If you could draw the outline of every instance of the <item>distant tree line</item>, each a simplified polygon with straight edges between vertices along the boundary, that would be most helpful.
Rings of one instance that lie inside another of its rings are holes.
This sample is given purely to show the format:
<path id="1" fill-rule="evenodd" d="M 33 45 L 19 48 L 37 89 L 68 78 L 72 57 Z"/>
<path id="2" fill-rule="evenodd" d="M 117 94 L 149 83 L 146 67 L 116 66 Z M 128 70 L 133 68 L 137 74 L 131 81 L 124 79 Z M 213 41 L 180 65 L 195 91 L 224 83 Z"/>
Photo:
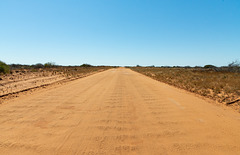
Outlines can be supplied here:
<path id="1" fill-rule="evenodd" d="M 225 72 L 239 72 L 240 74 L 240 62 L 236 60 L 237 61 L 234 61 L 230 63 L 226 66 L 217 67 L 217 66 L 209 64 L 202 67 L 203 66 L 197 66 L 193 67 L 189 66 L 160 66 L 158 67 L 165 68 L 184 68 L 188 69 L 188 68 L 192 69 L 190 68 L 206 71 L 210 71 Z M 154 65 L 150 66 L 143 66 L 137 65 L 134 67 L 155 67 Z M 130 66 L 124 66 L 127 67 L 132 67 Z"/>
<path id="2" fill-rule="evenodd" d="M 18 69 L 35 69 L 48 68 L 59 67 L 64 67 L 56 64 L 57 63 L 52 62 L 48 62 L 44 64 L 40 63 L 35 64 L 31 65 L 13 64 L 8 65 L 2 61 L 0 61 L 0 74 L 3 74 L 10 73 L 11 70 Z M 226 66 L 223 66 L 219 67 L 209 64 L 202 67 L 203 66 L 197 66 L 193 67 L 189 66 L 160 66 L 163 68 L 193 68 L 206 71 L 207 70 L 211 71 L 215 71 L 234 72 L 239 72 L 240 74 L 240 62 L 236 60 L 230 63 Z M 85 63 L 79 66 L 78 67 L 93 67 L 95 66 Z M 156 67 L 153 65 L 151 66 L 144 66 L 145 67 Z M 137 65 L 135 66 L 138 67 L 143 67 L 143 66 Z M 127 67 L 133 67 L 131 66 L 124 66 Z M 112 66 L 115 67 L 119 67 L 117 66 Z M 67 66 L 70 67 L 72 66 Z M 76 67 L 78 66 L 74 66 Z"/>
<path id="3" fill-rule="evenodd" d="M 50 68 L 60 66 L 55 64 L 57 63 L 52 62 L 48 62 L 44 64 L 40 63 L 35 64 L 31 65 L 27 65 L 17 64 L 11 64 L 9 65 L 11 69 L 35 69 L 46 68 Z"/>
<path id="4" fill-rule="evenodd" d="M 44 64 L 40 63 L 35 64 L 31 65 L 14 64 L 11 64 L 9 65 L 11 69 L 35 69 L 46 68 L 61 67 L 65 67 L 63 66 L 55 64 L 57 63 L 52 62 L 48 62 Z M 77 67 L 95 67 L 89 64 L 83 64 Z M 67 66 L 70 67 L 72 66 Z"/>
<path id="5" fill-rule="evenodd" d="M 43 69 L 48 68 L 65 67 L 96 67 L 90 64 L 85 63 L 81 65 L 75 66 L 65 66 L 57 65 L 56 63 L 52 62 L 48 62 L 43 64 L 41 63 L 37 63 L 32 65 L 16 64 L 9 64 L 9 65 L 5 63 L 2 61 L 0 61 L 0 74 L 4 74 L 11 73 L 11 70 L 26 69 Z M 101 67 L 105 67 L 103 66 L 98 66 Z"/>

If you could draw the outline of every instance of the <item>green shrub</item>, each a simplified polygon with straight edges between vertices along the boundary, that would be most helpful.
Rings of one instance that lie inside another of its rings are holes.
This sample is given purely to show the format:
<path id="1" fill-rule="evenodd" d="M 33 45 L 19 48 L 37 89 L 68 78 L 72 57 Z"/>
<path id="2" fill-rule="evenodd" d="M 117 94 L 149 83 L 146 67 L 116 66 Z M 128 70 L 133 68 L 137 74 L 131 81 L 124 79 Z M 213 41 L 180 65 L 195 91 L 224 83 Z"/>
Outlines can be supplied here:
<path id="1" fill-rule="evenodd" d="M 79 67 L 92 67 L 92 65 L 88 64 L 83 64 Z"/>
<path id="2" fill-rule="evenodd" d="M 10 72 L 10 67 L 5 63 L 1 61 L 0 62 L 0 73 L 4 73 L 5 74 Z"/>
<path id="3" fill-rule="evenodd" d="M 53 62 L 48 62 L 44 64 L 44 67 L 47 68 L 51 68 L 56 66 L 57 65 Z"/>
<path id="4" fill-rule="evenodd" d="M 44 64 L 38 63 L 34 65 L 31 66 L 36 69 L 43 68 L 45 66 L 43 65 Z M 46 64 L 45 63 L 45 65 L 46 65 Z"/>
<path id="5" fill-rule="evenodd" d="M 212 65 L 205 65 L 204 68 L 216 68 L 216 66 Z"/>

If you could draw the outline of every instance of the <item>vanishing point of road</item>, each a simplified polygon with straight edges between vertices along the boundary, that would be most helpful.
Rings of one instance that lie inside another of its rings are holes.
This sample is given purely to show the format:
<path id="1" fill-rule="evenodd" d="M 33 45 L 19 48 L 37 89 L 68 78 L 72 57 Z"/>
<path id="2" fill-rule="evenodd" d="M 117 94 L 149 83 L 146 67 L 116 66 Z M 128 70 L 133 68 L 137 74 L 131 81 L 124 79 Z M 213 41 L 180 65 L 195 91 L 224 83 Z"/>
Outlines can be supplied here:
<path id="1" fill-rule="evenodd" d="M 0 106 L 0 154 L 22 154 L 26 155 L 41 154 L 46 155 L 51 154 L 82 154 L 87 155 L 104 154 L 108 155 L 121 154 L 151 155 L 168 154 L 207 154 L 211 155 L 216 154 L 240 154 L 240 114 L 222 106 L 218 106 L 183 90 L 175 88 L 166 84 L 156 81 L 145 76 L 125 68 L 119 68 L 105 71 L 52 88 L 48 88 L 8 101 Z"/>

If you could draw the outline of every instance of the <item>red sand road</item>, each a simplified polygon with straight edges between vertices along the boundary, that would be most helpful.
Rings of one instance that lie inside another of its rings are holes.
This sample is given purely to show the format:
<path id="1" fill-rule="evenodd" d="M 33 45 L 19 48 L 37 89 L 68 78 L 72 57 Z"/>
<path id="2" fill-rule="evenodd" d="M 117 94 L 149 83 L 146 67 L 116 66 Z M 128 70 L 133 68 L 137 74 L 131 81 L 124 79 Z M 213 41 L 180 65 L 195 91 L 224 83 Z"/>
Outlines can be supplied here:
<path id="1" fill-rule="evenodd" d="M 240 154 L 240 114 L 231 110 L 215 105 L 184 91 L 151 79 L 145 76 L 125 68 L 112 69 L 83 78 L 55 88 L 47 89 L 14 99 L 0 105 L 0 154 L 45 154 L 118 154 L 152 154 L 226 154 Z"/>

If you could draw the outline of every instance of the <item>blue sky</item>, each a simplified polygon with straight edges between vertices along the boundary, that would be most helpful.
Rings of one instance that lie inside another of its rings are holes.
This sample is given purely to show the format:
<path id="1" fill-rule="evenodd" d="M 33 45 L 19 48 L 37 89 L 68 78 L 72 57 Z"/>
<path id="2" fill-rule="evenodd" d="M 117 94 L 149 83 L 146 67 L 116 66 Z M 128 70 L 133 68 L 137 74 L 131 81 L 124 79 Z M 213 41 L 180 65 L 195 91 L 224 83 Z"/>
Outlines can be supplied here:
<path id="1" fill-rule="evenodd" d="M 154 65 L 158 66 L 165 65 L 189 65 L 193 66 L 198 65 L 213 64 L 218 66 L 225 65 L 240 58 L 240 0 L 38 0 L 0 0 L 0 60 L 10 63 L 33 64 L 37 63 L 54 62 L 63 65 L 76 65 L 84 63 L 89 63 L 95 65 Z"/>

